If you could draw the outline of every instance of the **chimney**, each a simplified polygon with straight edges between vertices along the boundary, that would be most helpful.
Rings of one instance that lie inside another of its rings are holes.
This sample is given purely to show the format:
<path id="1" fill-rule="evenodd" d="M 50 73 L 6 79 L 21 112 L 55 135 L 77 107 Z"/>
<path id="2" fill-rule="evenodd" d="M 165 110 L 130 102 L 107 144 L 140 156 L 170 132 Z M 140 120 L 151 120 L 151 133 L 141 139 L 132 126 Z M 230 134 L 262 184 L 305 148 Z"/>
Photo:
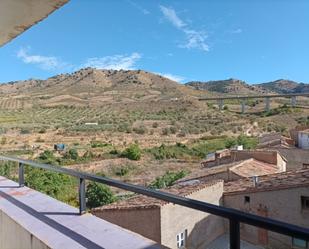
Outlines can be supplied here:
<path id="1" fill-rule="evenodd" d="M 253 176 L 252 178 L 253 182 L 253 186 L 256 187 L 258 186 L 259 181 L 258 176 Z"/>

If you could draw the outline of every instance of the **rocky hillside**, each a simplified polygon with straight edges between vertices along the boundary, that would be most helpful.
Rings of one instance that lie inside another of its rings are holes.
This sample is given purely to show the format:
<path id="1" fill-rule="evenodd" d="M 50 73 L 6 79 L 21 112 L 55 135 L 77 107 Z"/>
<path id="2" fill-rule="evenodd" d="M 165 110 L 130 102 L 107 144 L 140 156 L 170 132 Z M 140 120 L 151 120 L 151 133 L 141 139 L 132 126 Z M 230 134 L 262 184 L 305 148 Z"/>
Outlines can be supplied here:
<path id="1" fill-rule="evenodd" d="M 186 87 L 176 82 L 162 76 L 144 71 L 140 70 L 99 70 L 91 68 L 85 68 L 70 74 L 62 74 L 43 80 L 30 79 L 30 80 L 5 83 L 0 85 L 0 96 L 21 99 L 29 105 L 35 104 L 44 106 L 65 105 L 102 105 L 108 102 L 110 103 L 121 102 L 126 103 L 146 101 L 169 100 L 184 98 L 188 99 L 191 95 Z"/>
<path id="2" fill-rule="evenodd" d="M 256 94 L 267 93 L 268 91 L 269 90 L 264 90 L 256 86 L 250 85 L 243 81 L 236 79 L 226 79 L 228 80 L 209 81 L 205 82 L 195 81 L 186 83 L 187 86 L 190 86 L 197 90 L 206 90 L 211 92 L 224 93 L 241 95 L 242 94 Z"/>
<path id="3" fill-rule="evenodd" d="M 291 93 L 302 93 L 309 92 L 309 84 L 299 83 L 289 80 L 280 79 L 275 81 L 254 85 L 266 91 L 272 91 L 278 93 L 286 94 Z"/>
<path id="4" fill-rule="evenodd" d="M 186 83 L 186 85 L 192 87 L 197 90 L 205 90 L 210 92 L 219 93 L 227 93 L 232 95 L 234 94 L 238 95 L 253 94 L 261 94 L 274 93 L 272 94 L 302 93 L 309 92 L 309 84 L 299 83 L 294 81 L 286 80 L 282 79 L 270 82 L 251 85 L 248 84 L 244 81 L 239 80 L 235 79 L 226 79 L 228 80 L 223 80 L 202 82 L 198 81 L 190 82 Z"/>

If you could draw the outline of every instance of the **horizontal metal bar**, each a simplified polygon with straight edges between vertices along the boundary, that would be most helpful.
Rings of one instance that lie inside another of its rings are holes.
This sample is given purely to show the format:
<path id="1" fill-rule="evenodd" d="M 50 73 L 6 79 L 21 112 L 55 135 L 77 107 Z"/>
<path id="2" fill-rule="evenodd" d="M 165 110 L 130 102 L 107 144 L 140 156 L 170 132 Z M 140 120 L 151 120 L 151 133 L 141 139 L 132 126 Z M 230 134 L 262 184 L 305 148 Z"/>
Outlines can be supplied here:
<path id="1" fill-rule="evenodd" d="M 296 93 L 294 94 L 281 94 L 263 95 L 257 95 L 237 96 L 233 96 L 215 97 L 201 97 L 197 100 L 203 101 L 212 100 L 218 100 L 235 99 L 249 99 L 264 98 L 268 97 L 272 98 L 287 97 L 287 98 L 292 97 L 300 96 L 309 97 L 309 93 Z"/>
<path id="2" fill-rule="evenodd" d="M 296 237 L 300 239 L 309 239 L 309 229 L 276 220 L 247 213 L 234 209 L 220 206 L 188 198 L 175 195 L 161 191 L 149 189 L 144 187 L 123 182 L 105 177 L 98 176 L 61 167 L 45 164 L 37 163 L 32 161 L 16 158 L 14 157 L 0 156 L 0 160 L 12 161 L 35 167 L 66 174 L 76 177 L 101 183 L 129 191 L 145 195 L 193 209 L 205 212 L 254 226 L 264 228 L 271 231 L 290 236 Z"/>

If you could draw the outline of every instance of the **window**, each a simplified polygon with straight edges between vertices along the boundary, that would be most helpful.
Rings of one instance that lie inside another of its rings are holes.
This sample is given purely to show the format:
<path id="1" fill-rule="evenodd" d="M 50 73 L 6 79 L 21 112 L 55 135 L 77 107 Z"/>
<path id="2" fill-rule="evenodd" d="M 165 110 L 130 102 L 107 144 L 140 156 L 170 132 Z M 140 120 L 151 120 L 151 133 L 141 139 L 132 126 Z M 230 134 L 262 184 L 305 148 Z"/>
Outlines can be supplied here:
<path id="1" fill-rule="evenodd" d="M 250 203 L 250 196 L 246 196 L 245 195 L 244 200 L 245 205 L 246 203 Z"/>
<path id="2" fill-rule="evenodd" d="M 178 234 L 177 235 L 177 248 L 185 248 L 186 244 L 187 234 L 187 230 L 185 230 L 185 231 Z"/>
<path id="3" fill-rule="evenodd" d="M 303 169 L 309 169 L 309 164 L 307 163 L 303 163 Z"/>
<path id="4" fill-rule="evenodd" d="M 293 248 L 297 248 L 298 249 L 298 248 L 307 249 L 308 247 L 308 241 L 302 240 L 303 239 L 292 238 L 292 244 Z"/>
<path id="5" fill-rule="evenodd" d="M 302 210 L 309 210 L 309 197 L 307 196 L 301 196 L 301 204 Z"/>

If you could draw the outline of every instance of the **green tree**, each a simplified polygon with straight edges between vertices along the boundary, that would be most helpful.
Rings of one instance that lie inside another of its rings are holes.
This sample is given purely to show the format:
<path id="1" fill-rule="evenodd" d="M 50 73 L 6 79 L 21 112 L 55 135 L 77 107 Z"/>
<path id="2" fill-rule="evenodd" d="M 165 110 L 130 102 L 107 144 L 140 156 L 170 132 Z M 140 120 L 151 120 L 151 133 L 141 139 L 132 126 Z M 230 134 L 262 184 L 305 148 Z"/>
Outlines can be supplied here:
<path id="1" fill-rule="evenodd" d="M 25 184 L 29 187 L 61 200 L 66 200 L 65 194 L 72 193 L 72 187 L 74 184 L 73 179 L 67 175 L 53 172 L 47 170 L 36 168 L 27 167 L 25 177 Z"/>
<path id="2" fill-rule="evenodd" d="M 108 204 L 115 202 L 117 200 L 116 196 L 112 193 L 111 189 L 107 186 L 99 183 L 94 182 L 90 182 L 87 187 L 86 193 L 87 203 L 87 207 L 92 208 L 93 208 Z"/>
<path id="3" fill-rule="evenodd" d="M 231 138 L 227 138 L 227 140 L 225 142 L 225 146 L 226 148 L 230 148 L 236 145 L 237 143 L 237 141 L 235 139 Z"/>

